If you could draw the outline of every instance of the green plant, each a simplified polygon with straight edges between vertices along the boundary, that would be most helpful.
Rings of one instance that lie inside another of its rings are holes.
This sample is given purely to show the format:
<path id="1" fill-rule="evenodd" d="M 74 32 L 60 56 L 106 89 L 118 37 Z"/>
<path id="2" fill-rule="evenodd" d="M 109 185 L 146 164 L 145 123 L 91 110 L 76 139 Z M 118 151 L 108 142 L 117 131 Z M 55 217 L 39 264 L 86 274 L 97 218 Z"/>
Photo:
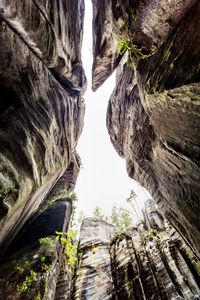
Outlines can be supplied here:
<path id="1" fill-rule="evenodd" d="M 40 262 L 44 262 L 46 258 L 46 257 L 41 255 L 40 260 L 42 261 Z"/>
<path id="2" fill-rule="evenodd" d="M 141 59 L 149 58 L 148 57 L 152 55 L 150 54 L 149 54 L 148 50 L 143 49 L 143 47 L 137 43 L 135 41 L 135 43 L 129 38 L 131 37 L 127 37 L 127 39 L 123 38 L 117 43 L 117 47 L 120 51 L 121 56 L 122 55 L 128 50 L 128 54 L 127 65 L 131 67 L 133 67 L 135 63 Z"/>
<path id="3" fill-rule="evenodd" d="M 120 40 L 117 44 L 117 48 L 120 50 L 120 54 L 123 55 L 127 50 L 128 52 L 127 65 L 131 67 L 134 67 L 134 65 L 138 60 L 147 58 L 147 57 L 151 56 L 151 55 L 148 50 L 138 43 L 139 42 L 134 41 L 134 37 L 132 37 L 132 24 L 134 23 L 135 15 L 135 11 L 131 9 L 127 12 L 127 14 L 125 20 L 122 26 L 120 27 L 119 32 L 119 36 Z"/>
<path id="4" fill-rule="evenodd" d="M 46 237 L 44 238 L 39 239 L 40 245 L 44 247 L 49 251 L 52 252 L 54 251 L 56 244 L 55 246 L 55 242 L 52 238 Z"/>
<path id="5" fill-rule="evenodd" d="M 146 234 L 150 237 L 151 237 L 157 234 L 157 230 L 153 228 L 148 229 L 150 230 L 143 232 Z"/>
<path id="6" fill-rule="evenodd" d="M 39 239 L 40 244 L 45 246 L 54 247 L 55 247 L 54 240 L 52 238 L 47 237 Z"/>
<path id="7" fill-rule="evenodd" d="M 49 202 L 47 208 L 49 208 L 55 205 L 55 203 L 56 199 L 53 199 L 53 200 Z M 41 211 L 42 213 L 42 210 Z"/>
<path id="8" fill-rule="evenodd" d="M 32 286 L 33 282 L 36 282 L 37 280 L 37 273 L 35 271 L 31 270 L 30 271 L 30 276 L 26 276 L 25 280 L 23 281 L 21 285 L 17 285 L 17 291 L 18 293 L 22 293 L 29 292 Z"/>
<path id="9" fill-rule="evenodd" d="M 106 222 L 109 222 L 109 218 L 103 214 L 102 209 L 102 208 L 98 206 L 94 209 L 93 213 L 95 217 Z"/>
<path id="10" fill-rule="evenodd" d="M 130 42 L 129 42 L 123 38 L 117 43 L 117 47 L 120 51 L 120 54 L 123 55 L 126 50 L 131 50 L 131 47 Z"/>
<path id="11" fill-rule="evenodd" d="M 115 203 L 112 208 L 112 212 L 110 216 L 109 217 L 104 215 L 101 208 L 97 206 L 94 210 L 93 213 L 93 215 L 99 219 L 110 223 L 115 226 L 115 227 L 118 232 L 123 231 L 128 227 L 132 225 L 132 217 L 130 211 L 122 207 L 117 207 Z"/>
<path id="12" fill-rule="evenodd" d="M 52 205 L 53 204 L 55 200 L 65 198 L 69 198 L 69 194 L 67 190 L 65 189 L 64 189 L 60 191 L 58 195 L 54 196 L 52 200 L 49 204 L 50 205 Z"/>
<path id="13" fill-rule="evenodd" d="M 56 239 L 60 239 L 61 242 L 64 246 L 64 252 L 68 260 L 67 264 L 71 267 L 75 267 L 74 266 L 77 260 L 77 243 L 74 242 L 74 239 L 77 234 L 71 227 L 70 229 L 68 229 L 67 233 L 59 232 L 56 231 L 57 236 Z"/>
<path id="14" fill-rule="evenodd" d="M 78 224 L 82 224 L 82 222 L 85 218 L 86 220 L 86 216 L 83 211 L 80 211 L 79 216 L 77 222 L 78 220 Z"/>
<path id="15" fill-rule="evenodd" d="M 49 272 L 51 268 L 51 264 L 49 265 L 48 265 L 45 263 L 43 263 L 41 267 L 41 270 L 44 272 Z"/>
<path id="16" fill-rule="evenodd" d="M 27 259 L 25 262 L 25 266 L 28 266 L 30 263 Z"/>
<path id="17" fill-rule="evenodd" d="M 157 230 L 153 228 L 150 228 L 150 229 L 143 232 L 144 233 L 139 233 L 141 242 L 144 247 L 148 241 L 153 240 L 154 235 L 155 236 L 157 241 L 159 241 L 159 236 L 157 234 Z"/>
<path id="18" fill-rule="evenodd" d="M 21 267 L 17 265 L 17 267 L 16 265 L 14 269 L 20 272 L 21 273 L 25 272 L 23 271 L 25 270 Z"/>
<path id="19" fill-rule="evenodd" d="M 75 217 L 75 213 L 77 206 L 76 208 L 75 202 L 76 202 L 78 201 L 77 196 L 75 192 L 71 192 L 73 193 L 70 193 L 69 197 L 72 201 L 72 207 L 71 222 L 71 227 L 74 227 L 74 224 L 73 224 Z"/>

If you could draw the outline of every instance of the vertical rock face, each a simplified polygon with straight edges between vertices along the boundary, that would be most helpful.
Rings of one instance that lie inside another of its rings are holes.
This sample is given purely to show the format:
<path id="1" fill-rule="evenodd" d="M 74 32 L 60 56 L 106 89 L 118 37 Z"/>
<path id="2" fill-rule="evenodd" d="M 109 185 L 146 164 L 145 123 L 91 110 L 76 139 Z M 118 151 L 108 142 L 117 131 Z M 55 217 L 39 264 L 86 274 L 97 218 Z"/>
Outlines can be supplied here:
<path id="1" fill-rule="evenodd" d="M 6 259 L 4 263 L 0 265 L 0 299 L 54 299 L 57 284 L 61 271 L 62 266 L 66 259 L 63 253 L 63 247 L 55 237 L 55 232 L 66 232 L 67 230 L 71 214 L 71 200 L 62 198 L 55 201 L 54 204 L 49 207 L 44 211 L 30 224 L 26 225 L 21 233 L 12 245 L 10 249 L 14 254 Z"/>
<path id="2" fill-rule="evenodd" d="M 197 0 L 190 0 L 186 1 L 182 0 L 170 0 L 170 4 L 168 0 L 157 1 L 153 0 L 135 1 L 125 0 L 103 1 L 93 0 L 93 51 L 94 55 L 93 72 L 93 90 L 96 90 L 107 78 L 111 74 L 118 64 L 121 58 L 120 51 L 115 47 L 120 38 L 121 32 L 126 33 L 129 29 L 129 37 L 136 49 L 140 51 L 142 55 L 150 55 L 156 52 L 159 47 L 163 44 L 174 28 Z"/>
<path id="3" fill-rule="evenodd" d="M 82 224 L 81 228 L 79 250 L 79 262 L 76 274 L 74 299 L 131 299 L 198 299 L 200 296 L 200 273 L 199 269 L 200 263 L 191 250 L 180 236 L 163 218 L 157 210 L 153 200 L 148 200 L 145 205 L 143 224 L 143 230 L 141 226 L 130 228 L 124 233 L 113 235 L 113 228 L 104 222 L 96 219 L 85 219 Z"/>
<path id="4" fill-rule="evenodd" d="M 83 221 L 81 228 L 80 234 L 79 249 L 78 253 L 79 257 L 79 263 L 77 268 L 75 284 L 74 299 L 103 299 L 107 300 L 114 299 L 113 297 L 114 289 L 111 272 L 111 264 L 109 252 L 110 240 L 112 236 L 114 230 L 113 226 L 103 221 L 93 218 L 88 218 Z"/>
<path id="5" fill-rule="evenodd" d="M 95 90 L 111 73 L 119 62 L 119 53 L 114 43 L 107 42 L 114 36 L 119 40 L 123 38 L 128 40 L 130 49 L 128 54 L 134 56 L 135 64 L 129 68 L 123 59 L 117 69 L 116 86 L 110 99 L 107 112 L 107 126 L 113 145 L 121 157 L 125 158 L 129 176 L 138 181 L 148 190 L 159 205 L 167 218 L 187 239 L 200 254 L 199 216 L 200 212 L 199 199 L 200 192 L 199 188 L 200 174 L 199 164 L 200 142 L 200 109 L 199 87 L 200 71 L 199 67 L 200 61 L 200 36 L 198 31 L 200 6 L 199 1 L 165 1 L 152 1 L 137 2 L 133 1 L 123 3 L 116 1 L 113 7 L 99 9 L 97 2 L 93 1 L 95 14 L 93 26 L 94 44 L 93 86 Z M 103 24 L 96 21 L 104 18 Z M 125 29 L 125 35 L 118 36 Z M 108 29 L 105 25 L 109 23 Z M 102 41 L 98 45 L 97 41 Z"/>
<path id="6" fill-rule="evenodd" d="M 59 0 L 55 1 L 4 1 L 0 2 L 0 56 L 1 60 L 0 75 L 0 98 L 1 102 L 0 115 L 0 228 L 0 243 L 4 249 L 30 216 L 37 211 L 44 199 L 50 197 L 49 193 L 56 184 L 55 194 L 61 185 L 63 189 L 72 189 L 75 183 L 79 168 L 80 162 L 75 150 L 83 126 L 84 106 L 82 95 L 85 89 L 86 81 L 81 61 L 81 48 L 83 28 L 84 3 L 82 0 L 70 1 Z"/>

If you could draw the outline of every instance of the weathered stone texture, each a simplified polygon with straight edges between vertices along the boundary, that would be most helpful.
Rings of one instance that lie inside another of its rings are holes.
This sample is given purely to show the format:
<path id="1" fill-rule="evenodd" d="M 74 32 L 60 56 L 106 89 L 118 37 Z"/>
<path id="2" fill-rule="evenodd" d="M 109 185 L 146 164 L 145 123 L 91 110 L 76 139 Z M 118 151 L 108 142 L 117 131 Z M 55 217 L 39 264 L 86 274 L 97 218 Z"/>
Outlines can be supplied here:
<path id="1" fill-rule="evenodd" d="M 0 213 L 1 221 L 0 228 L 1 232 L 0 241 L 7 245 L 29 217 L 36 212 L 44 199 L 55 184 L 65 177 L 66 183 L 62 189 L 67 188 L 72 189 L 76 180 L 80 163 L 78 157 L 75 153 L 77 142 L 82 130 L 84 114 L 84 103 L 82 97 L 86 81 L 81 61 L 81 47 L 83 28 L 84 1 L 80 0 L 74 1 L 63 1 L 0 1 L 0 55 L 1 59 L 0 76 L 0 98 L 1 102 L 0 117 Z"/>
<path id="2" fill-rule="evenodd" d="M 109 134 L 114 147 L 121 157 L 125 158 L 129 176 L 138 181 L 147 189 L 163 211 L 168 219 L 185 237 L 200 254 L 199 216 L 200 212 L 199 198 L 200 192 L 199 188 L 200 176 L 199 162 L 200 128 L 199 84 L 200 74 L 200 46 L 199 23 L 200 5 L 199 1 L 168 1 L 153 1 L 132 2 L 115 1 L 115 5 L 102 6 L 100 11 L 98 4 L 93 0 L 94 10 L 97 16 L 93 25 L 94 46 L 93 84 L 94 90 L 108 77 L 119 63 L 115 44 L 107 42 L 110 37 L 116 36 L 122 26 L 130 16 L 126 33 L 133 46 L 141 50 L 148 50 L 148 58 L 143 57 L 137 58 L 133 69 L 127 66 L 123 58 L 117 70 L 116 86 L 109 101 L 107 113 L 107 125 Z M 100 48 L 104 40 L 104 51 Z M 96 21 L 102 18 L 104 18 L 102 23 Z M 106 19 L 109 25 L 106 30 Z M 96 40 L 101 41 L 99 45 Z"/>
<path id="3" fill-rule="evenodd" d="M 70 1 L 57 0 L 55 1 L 43 0 L 17 1 L 7 1 L 3 0 L 0 5 L 2 18 L 8 25 L 22 40 L 35 55 L 47 66 L 66 90 L 72 95 L 79 93 L 86 82 L 83 68 L 81 62 L 81 48 L 83 29 L 84 3 L 82 0 Z"/>
<path id="4" fill-rule="evenodd" d="M 136 48 L 141 51 L 142 55 L 150 55 L 155 53 L 172 32 L 174 28 L 197 0 L 191 0 L 187 1 L 181 0 L 174 0 L 170 1 L 166 0 L 158 1 L 154 0 L 134 1 L 127 0 L 101 1 L 93 0 L 93 53 L 94 57 L 93 70 L 93 82 L 92 84 L 93 90 L 96 90 L 107 78 L 114 70 L 117 66 L 121 58 L 119 51 L 116 46 L 118 41 L 123 37 L 127 38 L 127 30 L 129 34 L 128 38 Z M 123 27 L 123 35 L 120 37 L 121 32 Z"/>
<path id="5" fill-rule="evenodd" d="M 77 268 L 75 283 L 75 295 L 73 299 L 115 299 L 119 300 L 158 299 L 198 299 L 200 296 L 200 268 L 199 270 L 200 262 L 178 233 L 163 218 L 157 210 L 153 200 L 148 200 L 145 204 L 143 224 L 143 230 L 140 226 L 127 229 L 127 232 L 120 233 L 113 236 L 111 225 L 99 220 L 90 218 L 84 220 L 81 227 L 80 244 L 78 253 L 79 257 L 79 264 Z M 107 237 L 105 240 L 105 225 L 107 229 Z M 150 225 L 153 217 L 155 222 Z M 94 228 L 97 228 L 95 235 Z"/>
<path id="6" fill-rule="evenodd" d="M 41 299 L 50 300 L 54 299 L 57 284 L 61 271 L 61 267 L 66 258 L 63 252 L 63 245 L 56 239 L 55 232 L 67 232 L 67 230 L 71 215 L 72 205 L 71 200 L 67 199 L 58 199 L 52 205 L 43 212 L 31 223 L 24 226 L 23 230 L 13 244 L 10 249 L 13 254 L 6 259 L 0 266 L 0 299 Z M 36 279 L 28 283 L 27 277 L 31 278 L 31 272 L 35 272 Z"/>
<path id="7" fill-rule="evenodd" d="M 111 265 L 109 252 L 110 240 L 112 236 L 114 230 L 113 226 L 103 221 L 93 218 L 89 218 L 84 220 L 81 226 L 79 246 L 78 254 L 79 256 L 79 262 L 77 267 L 75 285 L 74 290 L 74 299 L 102 299 L 109 300 L 113 299 L 113 293 L 114 289 L 111 272 Z"/>

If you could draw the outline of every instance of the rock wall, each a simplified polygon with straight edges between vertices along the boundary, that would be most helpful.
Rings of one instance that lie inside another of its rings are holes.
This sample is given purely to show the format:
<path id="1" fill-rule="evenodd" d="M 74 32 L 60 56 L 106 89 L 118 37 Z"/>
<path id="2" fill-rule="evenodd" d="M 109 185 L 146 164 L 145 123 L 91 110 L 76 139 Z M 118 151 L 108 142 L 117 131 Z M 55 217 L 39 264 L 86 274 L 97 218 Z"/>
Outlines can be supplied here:
<path id="1" fill-rule="evenodd" d="M 90 218 L 84 220 L 81 227 L 78 256 L 79 254 L 79 258 L 75 280 L 75 289 L 73 299 L 117 299 L 121 300 L 146 299 L 198 299 L 200 296 L 200 262 L 178 233 L 169 224 L 156 209 L 154 200 L 148 200 L 145 205 L 144 215 L 144 219 L 139 222 L 137 227 L 128 228 L 126 232 L 115 234 L 113 226 L 108 224 L 101 220 Z"/>
<path id="2" fill-rule="evenodd" d="M 63 198 L 57 200 L 40 214 L 36 219 L 29 224 L 26 225 L 14 241 L 10 248 L 11 255 L 0 265 L 0 299 L 47 299 L 51 300 L 55 298 L 56 291 L 59 284 L 59 280 L 62 275 L 62 268 L 65 264 L 65 271 L 70 279 L 69 269 L 66 261 L 66 257 L 64 253 L 64 246 L 56 238 L 56 232 L 67 232 L 68 226 L 70 220 L 72 208 L 72 203 L 70 199 Z"/>
<path id="3" fill-rule="evenodd" d="M 67 1 L 62 0 L 52 1 L 45 0 L 15 1 L 4 1 L 0 2 L 0 56 L 1 60 L 0 73 L 0 170 L 0 236 L 1 252 L 4 253 L 9 244 L 25 222 L 39 210 L 45 200 L 50 202 L 53 186 L 55 195 L 62 184 L 62 189 L 72 189 L 75 183 L 80 164 L 80 160 L 75 152 L 77 142 L 82 130 L 85 107 L 82 96 L 86 87 L 86 80 L 82 66 L 81 57 L 81 48 L 83 29 L 84 4 L 83 0 Z"/>
<path id="4" fill-rule="evenodd" d="M 114 299 L 112 296 L 114 292 L 114 288 L 111 271 L 111 264 L 109 251 L 110 245 L 110 240 L 112 236 L 114 230 L 113 226 L 103 221 L 93 218 L 89 218 L 84 220 L 81 226 L 80 235 L 78 254 L 79 260 L 75 276 L 74 299 Z"/>
<path id="5" fill-rule="evenodd" d="M 96 90 L 117 67 L 116 85 L 108 104 L 107 117 L 107 126 L 111 141 L 119 155 L 125 159 L 129 176 L 142 184 L 150 193 L 171 223 L 200 254 L 199 216 L 200 212 L 199 198 L 200 192 L 199 188 L 200 174 L 199 163 L 200 127 L 199 85 L 200 73 L 200 46 L 199 23 L 200 2 L 196 1 L 164 1 L 118 1 L 109 1 L 107 6 L 104 1 L 93 1 L 94 12 L 93 27 L 94 60 L 93 67 L 93 89 Z M 126 65 L 127 55 L 123 53 L 115 45 L 121 39 L 128 41 L 130 49 L 128 57 L 132 56 L 131 64 Z"/>

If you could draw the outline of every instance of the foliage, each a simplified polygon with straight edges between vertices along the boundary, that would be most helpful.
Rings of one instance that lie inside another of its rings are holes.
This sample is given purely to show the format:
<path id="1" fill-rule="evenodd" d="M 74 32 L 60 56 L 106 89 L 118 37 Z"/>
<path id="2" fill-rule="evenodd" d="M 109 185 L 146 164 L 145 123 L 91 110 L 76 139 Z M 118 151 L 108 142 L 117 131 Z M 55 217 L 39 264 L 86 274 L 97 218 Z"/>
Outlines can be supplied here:
<path id="1" fill-rule="evenodd" d="M 74 239 L 77 234 L 78 233 L 71 228 L 69 228 L 67 232 L 67 233 L 62 232 L 58 232 L 56 231 L 57 236 L 56 239 L 60 239 L 61 242 L 64 246 L 64 251 L 66 256 L 68 260 L 68 264 L 71 268 L 74 267 L 75 264 L 77 260 L 77 244 L 78 243 L 74 242 Z"/>
<path id="2" fill-rule="evenodd" d="M 69 267 L 69 271 L 70 273 L 72 268 L 73 269 L 77 260 L 77 242 L 75 239 L 75 235 L 76 237 L 77 233 L 73 228 L 75 227 L 75 223 L 74 221 L 75 217 L 75 213 L 76 207 L 75 202 L 78 201 L 76 193 L 73 191 L 72 193 L 68 193 L 67 190 L 63 190 L 62 192 L 61 190 L 59 197 L 66 197 L 72 200 L 72 211 L 71 218 L 69 226 L 67 233 L 63 232 L 60 232 L 56 231 L 56 236 L 57 234 L 56 240 L 60 239 L 61 242 L 64 246 L 64 252 L 66 256 L 67 260 L 67 263 L 70 268 Z"/>
<path id="3" fill-rule="evenodd" d="M 82 222 L 86 217 L 86 216 L 83 211 L 80 211 L 79 215 L 78 220 L 77 220 L 80 225 Z"/>
<path id="4" fill-rule="evenodd" d="M 51 267 L 51 264 L 49 265 L 45 263 L 43 263 L 41 267 L 41 269 L 43 272 L 47 272 L 50 271 Z"/>
<path id="5" fill-rule="evenodd" d="M 132 219 L 131 214 L 129 210 L 122 207 L 117 207 L 115 203 L 114 206 L 113 205 L 111 216 L 108 217 L 103 214 L 101 208 L 97 206 L 94 210 L 93 212 L 94 216 L 103 221 L 108 222 L 115 226 L 117 231 L 122 231 L 126 228 L 132 225 Z"/>
<path id="6" fill-rule="evenodd" d="M 17 265 L 17 267 L 16 265 L 14 269 L 18 271 L 20 272 L 18 273 L 23 273 L 24 271 L 25 270 L 21 267 Z"/>
<path id="7" fill-rule="evenodd" d="M 123 38 L 117 43 L 117 48 L 121 49 L 120 50 L 120 54 L 123 55 L 126 50 L 131 50 L 131 46 L 130 42 L 126 40 Z"/>
<path id="8" fill-rule="evenodd" d="M 98 206 L 94 209 L 93 214 L 93 215 L 97 218 L 106 222 L 109 222 L 109 218 L 107 216 L 103 215 L 102 209 Z"/>
<path id="9" fill-rule="evenodd" d="M 134 38 L 133 38 L 131 33 L 132 31 L 132 24 L 134 23 L 135 13 L 132 9 L 130 9 L 127 14 L 125 20 L 123 24 L 119 30 L 119 36 L 120 40 L 117 44 L 117 48 L 120 50 L 120 54 L 123 55 L 127 50 L 128 52 L 127 66 L 133 67 L 135 63 L 136 62 L 141 59 L 144 59 L 150 56 L 149 51 L 143 47 L 143 46 L 136 42 L 134 42 Z"/>
<path id="10" fill-rule="evenodd" d="M 75 202 L 79 201 L 78 200 L 77 196 L 75 192 L 72 192 L 69 197 L 70 197 L 70 198 L 72 201 L 72 208 L 71 223 L 72 228 L 74 225 L 73 223 L 75 218 L 75 213 L 77 206 L 76 207 Z"/>
<path id="11" fill-rule="evenodd" d="M 30 271 L 30 276 L 26 276 L 25 280 L 23 281 L 21 285 L 17 285 L 17 291 L 18 293 L 22 293 L 29 292 L 33 283 L 37 281 L 37 273 L 35 271 L 31 270 Z"/>
<path id="12" fill-rule="evenodd" d="M 67 190 L 65 189 L 64 189 L 60 191 L 58 195 L 54 196 L 53 199 L 54 201 L 61 198 L 61 199 L 64 198 L 68 198 L 69 194 Z"/>
<path id="13" fill-rule="evenodd" d="M 156 236 L 158 241 L 159 237 L 157 235 L 157 230 L 153 228 L 149 228 L 151 229 L 145 231 L 142 233 L 140 233 L 140 239 L 142 244 L 145 245 L 147 242 L 152 240 L 154 236 Z"/>
<path id="14" fill-rule="evenodd" d="M 130 226 L 131 226 L 132 222 L 132 218 L 129 210 L 126 209 L 122 207 L 117 207 L 115 203 L 112 209 L 112 213 L 110 217 L 111 223 L 116 227 L 117 231 L 122 231 L 126 228 Z"/>
<path id="15" fill-rule="evenodd" d="M 137 197 L 137 194 L 132 190 L 131 189 L 130 196 L 125 200 L 129 203 Z"/>
<path id="16" fill-rule="evenodd" d="M 10 194 L 11 194 L 17 191 L 15 188 L 10 188 L 6 193 L 1 190 L 0 191 L 0 197 L 4 200 L 6 200 Z"/>
<path id="17" fill-rule="evenodd" d="M 70 193 L 66 190 L 68 189 L 64 189 L 60 191 L 59 194 L 53 197 L 52 201 L 54 201 L 58 199 L 67 198 L 71 199 L 72 201 L 76 201 L 77 199 L 76 193 L 74 191 Z"/>
<path id="18" fill-rule="evenodd" d="M 52 238 L 46 237 L 45 238 L 41 238 L 39 239 L 40 245 L 45 247 L 46 248 L 51 252 L 53 252 L 55 248 L 56 245 L 55 244 L 54 240 Z"/>
<path id="19" fill-rule="evenodd" d="M 41 255 L 40 260 L 42 261 L 40 262 L 44 262 L 46 258 L 46 257 Z"/>

